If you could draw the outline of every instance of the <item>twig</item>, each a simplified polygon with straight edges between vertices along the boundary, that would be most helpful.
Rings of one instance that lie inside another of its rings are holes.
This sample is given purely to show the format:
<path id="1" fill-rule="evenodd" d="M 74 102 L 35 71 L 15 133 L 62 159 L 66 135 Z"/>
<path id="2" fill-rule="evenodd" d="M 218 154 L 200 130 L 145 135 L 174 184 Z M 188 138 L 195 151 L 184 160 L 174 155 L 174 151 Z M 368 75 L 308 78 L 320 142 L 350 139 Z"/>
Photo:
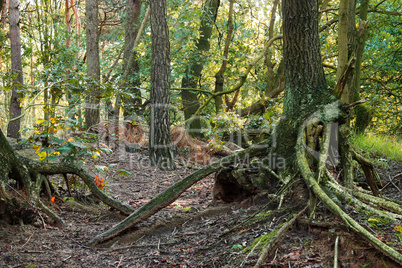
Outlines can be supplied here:
<path id="1" fill-rule="evenodd" d="M 389 180 L 390 178 L 389 182 L 384 185 L 380 191 L 382 192 L 389 184 L 391 184 L 395 186 L 395 188 L 399 190 L 400 193 L 401 191 L 401 190 L 393 181 L 393 179 L 397 177 L 398 175 L 396 177 L 395 175 L 392 179 L 389 175 Z M 400 174 L 399 175 L 401 175 L 402 173 Z"/>
<path id="2" fill-rule="evenodd" d="M 116 267 L 116 268 L 120 267 L 122 261 L 124 257 L 125 256 L 121 256 L 121 257 L 117 266 Z"/>
<path id="3" fill-rule="evenodd" d="M 136 244 L 124 246 L 116 248 L 112 248 L 107 251 L 109 252 L 113 252 L 118 251 L 125 250 L 133 248 L 142 248 L 155 247 L 166 246 L 173 245 L 178 243 L 180 242 L 174 242 L 160 243 L 160 240 L 158 244 L 144 244 L 138 245 Z"/>
<path id="4" fill-rule="evenodd" d="M 253 252 L 256 247 L 260 244 L 261 240 L 259 240 L 257 244 L 254 246 L 250 252 L 243 261 L 240 266 L 241 268 L 243 266 L 245 262 L 248 258 Z"/>
<path id="5" fill-rule="evenodd" d="M 337 236 L 335 241 L 334 256 L 334 262 L 333 267 L 336 268 L 338 267 L 338 250 L 339 236 Z"/>
<path id="6" fill-rule="evenodd" d="M 28 239 L 20 248 L 21 249 L 26 245 L 27 245 L 34 234 L 33 232 L 30 237 Z"/>

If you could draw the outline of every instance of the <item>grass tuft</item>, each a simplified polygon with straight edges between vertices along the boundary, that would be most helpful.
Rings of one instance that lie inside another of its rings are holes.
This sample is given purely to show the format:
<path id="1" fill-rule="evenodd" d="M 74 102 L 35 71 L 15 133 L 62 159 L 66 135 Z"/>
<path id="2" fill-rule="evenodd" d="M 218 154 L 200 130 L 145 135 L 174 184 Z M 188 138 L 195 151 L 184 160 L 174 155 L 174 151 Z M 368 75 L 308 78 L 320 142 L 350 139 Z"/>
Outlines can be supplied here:
<path id="1" fill-rule="evenodd" d="M 376 157 L 381 157 L 396 161 L 402 161 L 402 140 L 400 137 L 392 136 L 387 137 L 382 135 L 369 134 L 371 133 L 363 135 L 356 135 L 352 137 L 351 141 L 354 146 L 368 153 L 372 154 Z"/>

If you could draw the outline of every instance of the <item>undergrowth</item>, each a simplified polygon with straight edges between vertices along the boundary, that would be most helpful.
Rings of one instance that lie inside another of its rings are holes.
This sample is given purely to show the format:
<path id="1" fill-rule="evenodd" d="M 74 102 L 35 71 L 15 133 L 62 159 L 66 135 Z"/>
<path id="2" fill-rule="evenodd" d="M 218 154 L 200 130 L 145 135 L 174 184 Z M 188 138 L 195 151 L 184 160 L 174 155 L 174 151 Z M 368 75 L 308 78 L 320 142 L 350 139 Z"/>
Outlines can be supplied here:
<path id="1" fill-rule="evenodd" d="M 402 139 L 398 137 L 394 136 L 387 136 L 371 134 L 370 133 L 363 135 L 356 135 L 352 137 L 351 141 L 354 146 L 364 151 L 377 157 L 381 157 L 397 161 L 402 161 Z"/>

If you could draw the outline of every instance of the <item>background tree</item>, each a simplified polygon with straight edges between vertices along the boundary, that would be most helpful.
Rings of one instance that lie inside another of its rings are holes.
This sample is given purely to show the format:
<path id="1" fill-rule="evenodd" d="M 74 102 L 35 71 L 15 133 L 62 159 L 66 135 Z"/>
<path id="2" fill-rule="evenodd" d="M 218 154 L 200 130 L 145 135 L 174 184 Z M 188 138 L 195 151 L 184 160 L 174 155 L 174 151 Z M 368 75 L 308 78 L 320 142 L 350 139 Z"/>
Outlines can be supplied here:
<path id="1" fill-rule="evenodd" d="M 101 95 L 99 83 L 100 83 L 100 73 L 99 50 L 98 16 L 98 0 L 86 0 L 86 42 L 87 52 L 86 56 L 87 62 L 87 71 L 89 79 L 87 89 L 87 95 L 85 113 L 85 118 L 87 129 L 98 124 L 100 120 L 100 107 L 99 107 Z"/>
<path id="2" fill-rule="evenodd" d="M 11 59 L 11 64 L 13 79 L 13 83 L 11 99 L 10 104 L 10 121 L 8 125 L 7 132 L 7 136 L 12 138 L 19 139 L 20 137 L 20 129 L 21 119 L 17 117 L 21 116 L 21 106 L 23 86 L 23 74 L 22 70 L 21 49 L 20 27 L 19 22 L 19 0 L 10 0 L 9 4 L 10 26 Z"/>
<path id="3" fill-rule="evenodd" d="M 212 35 L 213 27 L 215 23 L 220 3 L 220 0 L 207 0 L 202 6 L 201 24 L 199 29 L 200 35 L 196 43 L 196 49 L 193 55 L 191 55 L 183 78 L 181 84 L 181 88 L 197 88 L 197 83 L 200 79 L 205 62 L 205 57 L 207 57 L 210 46 L 210 39 Z M 187 120 L 198 110 L 200 106 L 198 98 L 198 93 L 186 89 L 181 91 L 181 95 L 185 120 Z M 189 124 L 189 129 L 201 130 L 201 122 L 199 118 L 194 118 Z M 192 135 L 196 136 L 201 133 L 195 132 L 191 132 Z"/>
<path id="4" fill-rule="evenodd" d="M 123 60 L 123 73 L 128 71 L 129 73 L 124 85 L 126 93 L 123 99 L 124 107 L 124 120 L 132 121 L 134 115 L 140 113 L 142 103 L 140 87 L 140 80 L 139 76 L 140 68 L 137 58 L 137 53 L 133 51 L 134 43 L 138 33 L 139 27 L 139 21 L 141 13 L 142 1 L 140 0 L 127 0 L 126 9 L 125 32 L 125 38 Z M 130 66 L 128 66 L 130 57 L 135 57 Z"/>
<path id="5" fill-rule="evenodd" d="M 169 34 L 166 16 L 166 0 L 150 0 L 150 13 L 152 44 L 152 60 L 151 93 L 150 97 L 151 101 L 150 127 L 149 146 L 151 164 L 157 166 L 161 169 L 170 170 L 175 168 L 173 146 L 171 142 L 170 129 L 170 51 Z"/>

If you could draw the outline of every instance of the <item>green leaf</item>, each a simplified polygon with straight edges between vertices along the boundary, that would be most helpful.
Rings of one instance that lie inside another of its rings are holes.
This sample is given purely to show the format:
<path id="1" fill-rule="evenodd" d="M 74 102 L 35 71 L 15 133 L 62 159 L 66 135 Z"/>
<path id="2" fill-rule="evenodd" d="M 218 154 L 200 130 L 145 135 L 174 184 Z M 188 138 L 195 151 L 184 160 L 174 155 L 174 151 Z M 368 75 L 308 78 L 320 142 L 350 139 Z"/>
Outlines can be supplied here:
<path id="1" fill-rule="evenodd" d="M 57 148 L 57 152 L 58 151 L 61 153 L 67 153 L 72 151 L 73 149 L 70 147 L 66 146 L 62 146 L 62 147 Z"/>
<path id="2" fill-rule="evenodd" d="M 52 162 L 60 158 L 60 155 L 56 155 L 52 156 L 49 156 L 44 159 L 44 160 L 48 160 Z"/>
<path id="3" fill-rule="evenodd" d="M 55 151 L 53 148 L 47 147 L 45 147 L 41 149 L 40 152 L 45 152 L 49 154 Z"/>
<path id="4" fill-rule="evenodd" d="M 241 250 L 242 248 L 243 250 L 243 246 L 239 244 L 235 244 L 237 245 L 233 245 L 231 248 L 232 250 L 239 249 Z"/>
<path id="5" fill-rule="evenodd" d="M 132 175 L 132 173 L 124 170 L 117 170 L 115 171 L 121 175 Z"/>
<path id="6" fill-rule="evenodd" d="M 53 137 L 52 140 L 52 142 L 59 144 L 64 144 L 65 142 L 66 141 L 57 137 Z"/>

